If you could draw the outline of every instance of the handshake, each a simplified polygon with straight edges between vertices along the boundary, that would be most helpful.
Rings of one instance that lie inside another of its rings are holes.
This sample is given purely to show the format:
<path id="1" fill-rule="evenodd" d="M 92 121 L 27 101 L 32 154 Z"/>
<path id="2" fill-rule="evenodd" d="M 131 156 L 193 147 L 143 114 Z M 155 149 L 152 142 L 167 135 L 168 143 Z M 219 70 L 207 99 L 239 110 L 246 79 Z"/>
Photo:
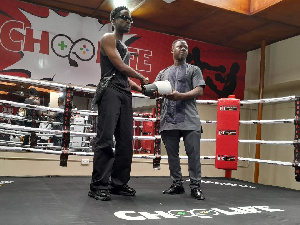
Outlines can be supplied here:
<path id="1" fill-rule="evenodd" d="M 153 83 L 145 85 L 142 86 L 142 93 L 147 96 L 152 97 L 158 96 L 160 95 L 164 95 L 172 93 L 172 87 L 169 81 L 167 80 L 163 81 L 157 81 Z"/>

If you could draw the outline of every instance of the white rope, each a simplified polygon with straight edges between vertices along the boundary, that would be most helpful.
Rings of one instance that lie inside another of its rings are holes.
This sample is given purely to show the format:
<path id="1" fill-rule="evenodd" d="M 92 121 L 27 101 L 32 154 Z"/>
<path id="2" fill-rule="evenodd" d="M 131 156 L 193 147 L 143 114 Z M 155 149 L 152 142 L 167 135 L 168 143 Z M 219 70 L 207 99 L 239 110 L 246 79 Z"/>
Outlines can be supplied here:
<path id="1" fill-rule="evenodd" d="M 295 119 L 279 119 L 277 120 L 240 120 L 239 123 L 242 124 L 277 124 L 290 123 L 294 123 L 295 121 Z M 217 124 L 217 121 L 204 120 L 200 120 L 201 123 L 204 124 Z"/>
<path id="2" fill-rule="evenodd" d="M 240 101 L 240 104 L 250 104 L 267 103 L 273 103 L 284 102 L 293 101 L 297 99 L 298 98 L 300 97 L 294 96 L 287 96 L 287 97 L 271 98 L 266 99 L 250 100 L 244 100 Z"/>
<path id="3" fill-rule="evenodd" d="M 19 103 L 11 101 L 4 100 L 0 100 L 0 104 L 7 104 L 15 107 L 24 108 L 32 109 L 36 110 L 45 111 L 50 111 L 62 113 L 64 112 L 64 109 L 56 108 L 52 108 L 43 106 L 33 105 L 23 103 Z"/>
<path id="4" fill-rule="evenodd" d="M 86 87 L 67 84 L 63 84 L 54 82 L 47 81 L 37 80 L 26 78 L 19 77 L 15 76 L 3 75 L 0 74 L 0 80 L 7 81 L 12 81 L 16 82 L 27 83 L 35 85 L 39 85 L 53 88 L 58 89 L 72 88 L 77 91 L 79 91 L 91 93 L 95 93 L 96 89 L 97 88 L 93 87 L 88 88 Z M 265 103 L 284 102 L 296 100 L 299 97 L 295 96 L 286 96 L 288 97 L 272 98 L 267 99 L 251 100 L 246 100 L 240 101 L 240 104 L 250 104 Z M 197 103 L 202 104 L 217 104 L 218 101 L 214 100 L 196 100 Z M 133 93 L 131 94 L 135 97 L 145 98 L 149 98 L 149 97 L 142 94 L 137 93 Z"/>
<path id="5" fill-rule="evenodd" d="M 0 123 L 0 128 L 3 128 L 13 130 L 19 130 L 23 131 L 36 132 L 37 134 L 41 132 L 42 132 L 45 134 L 50 134 L 55 135 L 57 136 L 62 134 L 66 132 L 67 131 L 61 130 L 55 130 L 40 128 L 35 128 L 22 126 L 9 124 L 4 123 Z M 96 133 L 87 133 L 81 132 L 69 131 L 71 136 L 83 136 L 91 137 L 96 136 Z"/>
<path id="6" fill-rule="evenodd" d="M 251 104 L 266 103 L 273 103 L 284 102 L 293 101 L 300 97 L 297 96 L 286 96 L 288 97 L 271 98 L 266 99 L 250 100 L 244 100 L 240 101 L 241 106 L 243 104 L 247 105 Z M 201 104 L 216 104 L 219 102 L 216 100 L 196 100 L 196 103 Z"/>
<path id="7" fill-rule="evenodd" d="M 17 146 L 22 144 L 24 142 L 20 142 L 10 141 L 0 140 L 0 144 L 3 145 L 3 144 L 8 145 L 12 145 Z"/>
<path id="8" fill-rule="evenodd" d="M 79 114 L 81 116 L 98 116 L 98 113 L 94 111 L 86 110 L 77 110 L 73 109 L 72 112 L 74 114 Z"/>
<path id="9" fill-rule="evenodd" d="M 46 81 L 36 80 L 26 78 L 4 75 L 0 75 L 0 80 L 20 82 L 49 87 L 56 89 L 61 89 L 72 88 L 76 91 L 79 91 L 91 93 L 95 93 L 96 88 L 88 88 L 86 87 L 69 85 Z M 21 131 L 20 133 L 27 133 L 23 131 L 33 131 L 45 133 L 59 135 L 67 131 L 51 130 L 47 129 L 26 127 L 17 125 L 11 125 L 0 123 L 0 128 L 11 130 L 11 129 Z M 12 101 L 0 100 L 0 104 L 6 104 L 17 107 L 26 108 L 43 111 L 50 111 L 63 113 L 65 109 L 47 107 L 13 102 Z M 300 97 L 295 96 L 289 96 L 285 97 L 254 100 L 246 100 L 240 101 L 240 104 L 275 103 L 293 101 Z M 41 149 L 4 146 L 0 146 L 1 150 L 20 151 L 25 151 L 39 152 L 51 154 L 60 154 L 67 151 L 58 151 Z M 239 143 L 266 144 L 287 145 L 300 144 L 298 141 L 276 141 L 254 140 L 239 140 Z M 283 119 L 279 120 L 260 120 L 240 121 L 240 124 L 261 124 L 284 123 L 293 123 L 296 119 Z M 243 161 L 248 161 L 261 163 L 274 164 L 286 166 L 292 166 L 294 163 L 268 160 L 264 160 L 238 157 L 238 160 Z M 73 110 L 73 113 L 82 115 L 83 116 L 97 116 L 97 112 L 88 110 Z M 133 140 L 155 140 L 160 137 L 159 135 L 154 137 L 150 136 L 133 136 Z M 95 133 L 87 133 L 70 131 L 71 136 L 95 136 Z M 155 122 L 157 118 L 137 117 L 133 117 L 134 120 L 139 121 L 150 121 Z M 215 100 L 195 100 L 199 104 L 216 104 L 219 102 Z M 93 152 L 74 152 L 68 151 L 68 154 L 81 155 L 93 155 Z M 154 158 L 157 156 L 134 155 L 134 158 Z M 150 98 L 141 94 L 132 93 L 133 97 Z M 1 113 L 0 116 L 10 118 L 21 119 L 19 116 L 8 116 Z M 201 123 L 212 124 L 218 123 L 216 121 L 205 121 L 201 120 Z M 217 139 L 200 139 L 204 142 L 213 142 Z M 216 156 L 205 156 L 201 159 L 214 159 Z M 7 144 L 21 144 L 16 142 L 7 142 Z M 161 156 L 162 160 L 168 157 L 166 156 Z M 181 156 L 182 160 L 188 157 L 186 156 Z M 81 147 L 81 149 L 86 149 L 90 147 Z M 73 149 L 77 149 L 79 148 L 74 147 Z M 14 134 L 12 131 L 10 134 Z"/>
<path id="10" fill-rule="evenodd" d="M 15 107 L 32 109 L 34 110 L 47 111 L 51 111 L 55 112 L 64 113 L 64 109 L 58 108 L 53 108 L 35 105 L 26 104 L 22 103 L 18 103 L 16 102 L 4 100 L 0 100 L 0 104 L 7 104 Z M 99 114 L 98 113 L 93 111 L 87 110 L 72 110 L 73 115 L 74 114 L 78 114 L 81 116 L 96 116 Z M 20 120 L 27 120 L 23 117 L 9 114 L 0 113 L 0 117 L 5 118 Z M 134 120 L 139 121 L 150 121 L 154 122 L 158 119 L 154 118 L 138 117 L 133 117 Z M 59 123 L 57 122 L 52 122 L 55 123 Z"/>
<path id="11" fill-rule="evenodd" d="M 0 150 L 5 151 L 24 152 L 24 151 L 29 152 L 39 153 L 54 154 L 59 155 L 63 153 L 63 151 L 48 150 L 31 148 L 13 147 L 4 146 L 0 146 Z M 248 158 L 238 157 L 239 162 L 240 161 L 246 161 L 260 163 L 272 164 L 284 166 L 295 166 L 295 165 L 299 166 L 299 163 L 297 164 L 290 162 L 275 161 L 269 160 L 265 160 Z M 168 159 L 168 156 L 162 156 L 135 154 L 134 153 L 133 158 L 142 159 L 154 159 L 158 157 L 162 159 Z M 83 156 L 92 156 L 95 154 L 92 152 L 73 152 L 69 151 L 65 154 Z M 215 156 L 201 156 L 200 159 L 203 160 L 211 159 L 215 159 Z M 186 156 L 179 156 L 181 160 L 182 159 L 188 159 L 188 157 Z"/>
<path id="12" fill-rule="evenodd" d="M 21 116 L 14 115 L 10 114 L 0 113 L 0 118 L 4 118 L 16 120 L 25 120 L 25 118 Z"/>
<path id="13" fill-rule="evenodd" d="M 67 85 L 59 83 L 46 81 L 30 79 L 28 78 L 14 76 L 4 75 L 0 74 L 0 80 L 4 81 L 19 82 L 24 83 L 28 83 L 34 85 L 38 85 L 55 88 L 66 88 L 67 86 Z"/>
<path id="14" fill-rule="evenodd" d="M 136 121 L 149 121 L 154 122 L 158 120 L 155 118 L 140 117 L 139 117 L 134 117 L 132 118 Z"/>
<path id="15" fill-rule="evenodd" d="M 296 141 L 280 141 L 274 140 L 270 141 L 262 140 L 238 140 L 239 143 L 243 143 L 256 144 L 265 144 L 282 145 L 291 145 L 299 143 Z M 214 142 L 217 140 L 215 139 L 207 139 L 201 138 L 200 141 L 203 142 Z M 181 140 L 183 140 L 182 137 Z"/>
<path id="16" fill-rule="evenodd" d="M 242 124 L 277 124 L 290 123 L 294 123 L 295 121 L 295 119 L 278 119 L 276 120 L 240 120 L 239 123 Z M 79 114 L 82 116 L 97 116 L 98 114 L 88 110 L 73 110 L 75 114 Z M 0 113 L 0 117 L 5 118 L 23 121 L 27 120 L 24 117 L 8 114 Z M 136 121 L 149 121 L 154 122 L 158 120 L 157 118 L 138 117 L 134 117 L 132 118 Z M 203 124 L 217 124 L 217 121 L 205 120 L 201 120 L 199 121 Z M 61 124 L 63 123 L 57 122 L 52 122 L 50 123 L 57 124 Z M 81 125 L 77 123 L 75 123 L 73 124 L 79 125 Z M 55 108 L 48 108 L 50 109 L 49 112 L 50 110 Z M 38 121 L 41 122 L 46 122 L 44 121 Z M 63 112 L 63 111 L 64 110 L 60 111 Z M 32 121 L 30 120 L 28 120 L 28 121 Z M 21 104 L 23 103 L 18 103 Z M 40 109 L 35 109 L 38 110 Z M 47 109 L 42 109 L 45 110 Z M 1 103 L 1 99 L 0 101 Z"/>
<path id="17" fill-rule="evenodd" d="M 14 76 L 4 75 L 0 74 L 0 80 L 4 81 L 17 82 L 24 83 L 28 83 L 34 85 L 49 87 L 56 89 L 61 89 L 72 88 L 76 91 L 79 91 L 88 93 L 92 93 L 92 94 L 96 92 L 96 88 L 94 87 L 90 87 L 78 86 L 69 84 L 65 84 L 54 82 L 39 80 Z M 150 97 L 140 94 L 136 93 L 132 93 L 133 98 L 134 97 L 143 98 L 148 98 Z"/>
<path id="18" fill-rule="evenodd" d="M 40 128 L 36 128 L 28 127 L 17 125 L 8 124 L 4 123 L 0 123 L 0 128 L 4 128 L 4 129 L 24 131 L 32 132 L 35 131 L 37 136 L 39 133 L 48 134 L 56 135 L 57 136 L 62 134 L 66 132 L 67 131 L 55 130 Z M 96 133 L 87 133 L 81 132 L 69 131 L 71 137 L 79 137 L 77 136 L 86 137 L 92 137 L 96 136 Z M 159 139 L 162 137 L 159 135 L 155 136 L 133 136 L 133 140 L 154 140 Z"/>
<path id="19" fill-rule="evenodd" d="M 217 140 L 215 139 L 207 139 L 201 138 L 200 141 L 203 142 L 214 142 Z M 183 141 L 183 138 L 181 138 L 181 141 Z"/>
<path id="20" fill-rule="evenodd" d="M 45 134 L 52 134 L 56 135 L 64 133 L 66 131 L 54 130 L 39 128 L 35 128 L 22 126 L 9 124 L 4 123 L 0 123 L 0 128 L 8 129 L 13 130 L 32 131 L 40 133 L 42 132 Z M 295 143 L 295 141 L 275 141 L 255 140 L 239 140 L 240 143 L 264 144 L 288 145 L 296 144 Z M 133 136 L 133 140 L 152 140 L 159 139 L 162 137 L 159 135 L 155 136 Z M 92 137 L 96 136 L 96 133 L 88 133 L 80 132 L 70 131 L 70 135 L 75 136 L 85 136 Z M 201 141 L 206 142 L 213 142 L 217 140 L 215 139 L 201 139 Z"/>
<path id="21" fill-rule="evenodd" d="M 0 146 L 0 151 L 4 151 L 21 152 L 28 152 L 39 153 L 52 154 L 59 155 L 63 153 L 65 153 L 69 155 L 89 156 L 93 156 L 95 154 L 92 152 L 72 152 L 71 149 L 68 151 L 56 150 L 52 150 L 32 148 L 16 147 L 4 146 Z M 62 147 L 57 147 L 60 148 Z"/>
<path id="22" fill-rule="evenodd" d="M 276 120 L 246 120 L 248 121 L 244 120 L 240 120 L 239 124 L 274 124 L 289 123 L 294 123 L 295 119 L 280 119 Z"/>
<path id="23" fill-rule="evenodd" d="M 162 159 L 168 159 L 168 156 L 158 156 L 147 154 L 135 154 L 134 153 L 133 158 L 144 159 L 142 158 L 147 159 L 154 159 L 158 157 L 160 157 Z M 207 159 L 215 159 L 215 156 L 200 156 L 201 161 L 202 160 Z M 179 156 L 180 159 L 188 159 L 188 156 Z"/>
<path id="24" fill-rule="evenodd" d="M 0 118 L 6 118 L 14 120 L 22 121 L 26 121 L 30 122 L 33 120 L 25 119 L 24 117 L 8 114 L 6 114 L 0 113 Z M 55 125 L 61 125 L 64 123 L 59 122 L 44 120 L 37 120 L 34 122 L 39 123 L 45 123 Z M 77 122 L 69 124 L 72 126 L 70 127 L 72 127 L 76 125 L 77 126 L 90 127 L 92 127 L 92 124 L 76 123 Z"/>
<path id="25" fill-rule="evenodd" d="M 216 100 L 196 100 L 196 103 L 201 104 L 206 104 L 211 105 L 216 104 L 219 102 Z"/>
<path id="26" fill-rule="evenodd" d="M 17 131 L 4 129 L 0 129 L 0 133 L 2 134 L 6 134 L 11 135 L 20 136 L 30 134 L 29 132 Z"/>
<path id="27" fill-rule="evenodd" d="M 291 162 L 274 161 L 270 160 L 266 160 L 258 159 L 248 158 L 238 157 L 239 162 L 240 161 L 244 161 L 255 162 L 260 163 L 273 164 L 285 166 L 292 166 L 295 164 Z"/>
<path id="28" fill-rule="evenodd" d="M 22 150 L 34 149 L 39 150 L 41 147 L 41 150 L 48 149 L 57 149 L 61 150 L 61 146 L 56 146 L 52 144 L 54 143 L 37 143 L 37 147 L 31 148 L 30 145 L 23 145 L 22 147 L 23 142 L 6 141 L 0 140 L 0 147 L 1 149 L 3 145 L 7 146 L 8 145 L 17 147 L 21 146 Z M 69 149 L 69 151 L 80 150 L 88 150 L 92 151 L 92 147 L 86 146 L 71 146 Z"/>
<path id="29" fill-rule="evenodd" d="M 204 120 L 200 120 L 201 124 L 217 124 L 217 121 Z"/>
<path id="30" fill-rule="evenodd" d="M 258 144 L 266 144 L 281 145 L 292 145 L 296 142 L 292 141 L 279 141 L 275 140 L 277 141 L 273 140 L 271 141 L 261 140 L 239 140 L 239 143 L 243 143 Z"/>

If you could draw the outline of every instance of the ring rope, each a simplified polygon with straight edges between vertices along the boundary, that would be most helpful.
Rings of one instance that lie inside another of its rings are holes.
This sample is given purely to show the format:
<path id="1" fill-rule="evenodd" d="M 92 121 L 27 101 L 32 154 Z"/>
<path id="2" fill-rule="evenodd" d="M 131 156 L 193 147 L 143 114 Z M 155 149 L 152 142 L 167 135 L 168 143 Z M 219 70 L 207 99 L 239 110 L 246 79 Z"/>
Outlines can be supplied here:
<path id="1" fill-rule="evenodd" d="M 263 103 L 277 103 L 281 102 L 296 101 L 294 100 L 299 99 L 299 96 L 285 96 L 287 97 L 271 98 L 264 99 L 252 100 L 244 100 L 240 101 L 240 104 L 246 104 L 244 105 Z"/>
<path id="2" fill-rule="evenodd" d="M 10 130 L 4 129 L 0 129 L 0 133 L 13 135 L 20 136 L 30 134 L 29 132 L 19 131 Z"/>
<path id="3" fill-rule="evenodd" d="M 3 128 L 11 130 L 20 130 L 32 132 L 32 131 L 36 132 L 36 135 L 38 135 L 40 131 L 41 132 L 45 133 L 43 135 L 47 136 L 52 135 L 59 136 L 68 131 L 60 130 L 55 130 L 40 128 L 35 128 L 22 126 L 9 124 L 4 123 L 0 123 L 0 128 Z M 76 137 L 80 136 L 85 137 L 92 137 L 96 136 L 96 133 L 87 133 L 81 132 L 69 131 L 72 137 Z M 133 136 L 133 140 L 153 140 L 160 139 L 160 135 L 156 135 L 158 136 Z"/>
<path id="4" fill-rule="evenodd" d="M 31 131 L 38 132 L 42 132 L 45 134 L 50 134 L 58 136 L 66 132 L 67 131 L 54 130 L 39 128 L 35 128 L 16 125 L 13 125 L 4 123 L 0 123 L 0 128 L 10 129 L 15 130 Z M 240 144 L 241 143 L 262 144 L 288 145 L 299 144 L 299 142 L 297 141 L 276 141 L 256 140 L 238 140 Z M 162 137 L 159 135 L 154 136 L 133 136 L 133 140 L 154 140 L 159 139 Z M 87 133 L 81 132 L 69 131 L 72 137 L 73 136 L 92 137 L 96 136 L 96 133 Z M 213 142 L 217 140 L 215 139 L 201 139 L 201 141 L 206 142 Z M 183 140 L 182 137 L 181 140 Z"/>
<path id="5" fill-rule="evenodd" d="M 247 105 L 251 104 L 266 103 L 275 103 L 282 102 L 293 101 L 299 98 L 299 96 L 285 96 L 287 97 L 271 98 L 264 99 L 252 100 L 244 100 L 240 101 L 240 104 L 244 104 Z M 216 100 L 196 100 L 196 103 L 201 104 L 209 104 L 209 105 L 213 104 L 217 104 L 219 102 Z"/>
<path id="6" fill-rule="evenodd" d="M 0 128 L 3 128 L 13 130 L 17 130 L 33 132 L 37 132 L 37 135 L 40 131 L 41 132 L 45 133 L 59 136 L 60 135 L 67 132 L 70 132 L 71 136 L 89 136 L 91 137 L 96 135 L 96 133 L 88 133 L 72 131 L 61 130 L 57 130 L 41 128 L 36 128 L 28 127 L 17 125 L 8 124 L 4 123 L 0 123 Z"/>
<path id="7" fill-rule="evenodd" d="M 65 89 L 70 87 L 77 91 L 87 92 L 94 93 L 96 92 L 96 88 L 90 88 L 67 84 L 69 85 L 59 83 L 46 81 L 30 79 L 31 78 L 25 78 L 14 76 L 4 75 L 0 75 L 0 80 L 11 81 L 15 81 L 25 83 L 35 84 L 38 85 L 51 87 L 56 88 L 61 88 Z M 286 96 L 288 97 L 273 98 L 254 100 L 246 100 L 240 101 L 240 104 L 248 104 L 267 103 L 284 102 L 296 100 L 300 96 Z M 197 103 L 202 104 L 217 104 L 218 100 L 196 100 Z M 135 97 L 148 98 L 150 98 L 149 97 L 142 94 L 134 93 L 131 94 Z"/>
<path id="8" fill-rule="evenodd" d="M 299 120 L 291 119 L 278 119 L 276 120 L 240 120 L 239 123 L 242 124 L 276 124 L 289 123 L 293 123 Z M 217 121 L 204 120 L 200 120 L 201 123 L 204 124 L 217 124 Z"/>
<path id="9" fill-rule="evenodd" d="M 1 103 L 3 104 L 7 104 L 15 107 L 24 108 L 32 109 L 36 110 L 45 111 L 51 111 L 61 113 L 65 112 L 64 111 L 64 109 L 56 108 L 52 108 L 43 106 L 33 105 L 23 103 L 19 103 L 11 101 L 4 100 L 0 100 L 0 105 Z"/>
<path id="10" fill-rule="evenodd" d="M 293 123 L 299 120 L 291 119 L 278 119 L 276 120 L 240 120 L 239 123 L 242 124 L 278 124 L 289 123 Z M 8 114 L 0 113 L 0 118 L 4 118 L 22 121 L 33 121 L 28 119 L 23 118 L 25 117 Z M 155 118 L 139 117 L 134 117 L 132 118 L 136 121 L 148 121 L 155 122 L 159 119 Z M 217 124 L 217 121 L 205 120 L 201 120 L 199 121 L 203 124 Z M 47 122 L 55 125 L 59 125 L 63 124 L 61 122 L 41 121 L 35 121 L 38 122 Z M 90 124 L 85 124 L 75 123 L 71 123 L 71 125 L 88 126 L 93 126 Z M 94 113 L 90 113 L 90 115 L 94 115 Z M 85 114 L 87 113 L 83 113 L 81 114 Z"/>
<path id="11" fill-rule="evenodd" d="M 19 116 L 8 114 L 6 114 L 0 113 L 0 118 L 4 118 L 13 120 L 22 121 L 26 121 L 30 122 L 33 120 L 29 119 L 24 118 L 26 117 Z M 35 122 L 41 123 L 45 123 L 55 125 L 60 125 L 64 124 L 62 122 L 58 122 L 46 120 L 35 120 Z M 92 124 L 73 123 L 69 124 L 72 125 L 88 127 L 92 127 Z"/>
<path id="12" fill-rule="evenodd" d="M 291 167 L 299 166 L 300 164 L 300 163 L 285 162 L 279 161 L 266 160 L 258 159 L 248 158 L 238 157 L 239 162 L 240 161 L 244 161 L 255 162 L 260 163 L 273 164 L 285 166 L 293 166 Z"/>
<path id="13" fill-rule="evenodd" d="M 24 78 L 15 76 L 4 75 L 0 74 L 0 80 L 5 81 L 17 82 L 33 84 L 33 85 L 37 85 L 49 87 L 56 89 L 63 89 L 72 88 L 76 91 L 87 92 L 85 93 L 90 93 L 94 94 L 96 92 L 96 88 L 89 87 L 91 88 L 80 86 L 72 85 L 68 84 L 68 85 L 60 83 L 45 81 L 32 79 L 28 78 Z M 137 93 L 132 93 L 132 96 L 142 98 L 148 98 L 150 97 Z"/>
<path id="14" fill-rule="evenodd" d="M 30 79 L 26 78 L 21 78 L 12 76 L 0 75 L 0 79 L 6 79 L 11 81 L 16 80 L 25 83 L 35 84 L 53 87 L 56 88 L 58 87 L 63 88 L 71 88 L 78 91 L 89 92 L 95 93 L 95 88 L 89 88 L 69 85 L 65 85 L 56 83 Z M 241 104 L 249 104 L 266 103 L 285 102 L 295 100 L 300 98 L 292 95 L 287 97 L 275 98 L 268 99 L 252 100 L 240 101 Z M 0 104 L 1 103 L 7 104 L 12 103 L 11 105 L 17 105 L 22 108 L 30 107 L 30 109 L 34 109 L 43 111 L 47 111 L 64 112 L 63 109 L 40 106 L 24 104 L 20 106 L 21 103 L 16 103 L 4 100 L 0 100 Z M 300 144 L 298 141 L 275 141 L 253 140 L 239 140 L 240 143 L 270 144 Z M 276 161 L 268 160 L 264 160 L 245 158 L 239 157 L 239 160 L 244 161 L 249 161 L 265 163 L 271 164 L 286 165 L 290 166 L 293 165 L 299 165 L 294 163 Z M 260 121 L 256 120 L 248 121 L 240 121 L 240 124 L 277 123 L 291 123 L 296 121 L 292 119 L 288 119 L 286 120 L 276 120 Z M 74 113 L 78 113 L 81 115 L 98 115 L 94 112 L 86 111 L 74 110 Z M 82 135 L 86 136 L 86 133 L 69 131 L 54 131 L 54 133 L 58 133 L 71 132 L 75 135 Z M 195 102 L 202 104 L 215 104 L 219 101 L 208 101 L 198 100 Z M 25 151 L 38 151 L 38 149 L 26 148 Z M 47 132 L 51 133 L 53 130 L 46 130 L 41 132 Z M 66 153 L 66 151 L 54 151 L 60 153 Z M 144 95 L 138 94 L 137 97 L 145 97 Z M 138 136 L 134 136 L 135 140 L 139 139 Z M 214 121 L 206 122 L 204 123 L 214 123 Z M 72 154 L 70 150 L 66 154 Z M 134 92 L 132 96 L 137 96 Z M 34 130 L 29 128 L 29 132 Z M 25 132 L 28 128 L 24 127 Z M 96 134 L 88 133 L 94 136 Z M 41 150 L 44 152 L 50 150 Z M 36 128 L 39 130 L 43 130 L 44 129 Z M 158 136 L 152 138 L 156 139 Z M 154 117 L 153 120 L 157 120 Z M 150 138 L 147 135 L 146 138 Z M 211 141 L 212 139 L 208 139 Z M 86 152 L 83 153 L 86 154 Z"/>
<path id="15" fill-rule="evenodd" d="M 4 146 L 6 147 L 1 147 L 0 151 L 1 150 L 18 152 L 22 151 L 38 153 L 55 154 L 60 155 L 63 151 L 46 150 L 40 149 L 31 148 L 13 147 L 8 147 Z M 290 166 L 294 167 L 296 166 L 300 166 L 300 163 L 288 162 L 277 161 L 248 158 L 238 157 L 239 162 L 240 161 L 245 161 L 261 163 L 272 164 L 286 166 Z M 95 154 L 92 152 L 75 152 L 69 151 L 68 153 L 69 155 L 88 156 L 92 156 Z M 147 155 L 135 154 L 134 153 L 133 158 L 148 159 L 154 159 L 158 156 L 151 155 Z M 211 159 L 215 159 L 215 156 L 201 156 L 200 159 L 202 160 Z M 188 157 L 186 156 L 180 156 L 180 159 L 188 159 Z M 167 156 L 161 156 L 161 159 L 166 159 L 169 157 Z"/>
<path id="16" fill-rule="evenodd" d="M 14 106 L 22 108 L 27 108 L 36 110 L 47 111 L 51 111 L 63 113 L 64 109 L 46 107 L 44 106 L 40 106 L 21 103 L 17 103 L 12 101 L 2 100 L 0 100 L 0 103 L 4 104 L 8 104 Z M 284 123 L 292 123 L 296 121 L 295 119 L 279 119 L 277 120 L 251 120 L 247 121 L 243 120 L 240 120 L 240 124 L 263 124 Z M 72 113 L 77 114 L 79 114 L 83 116 L 95 116 L 99 115 L 96 112 L 88 110 L 72 110 Z M 158 120 L 156 118 L 138 117 L 133 117 L 134 120 L 139 121 L 150 121 L 154 122 Z M 200 119 L 201 123 L 208 124 L 216 124 L 217 122 L 218 121 L 201 120 Z M 291 97 L 283 97 L 284 101 L 286 101 L 286 99 L 290 99 L 294 96 L 289 96 Z M 270 103 L 275 101 L 275 100 L 268 99 Z M 2 116 L 3 118 L 4 114 L 0 113 L 0 117 Z M 15 118 L 20 118 L 16 116 Z M 275 98 L 278 99 L 280 98 Z"/>

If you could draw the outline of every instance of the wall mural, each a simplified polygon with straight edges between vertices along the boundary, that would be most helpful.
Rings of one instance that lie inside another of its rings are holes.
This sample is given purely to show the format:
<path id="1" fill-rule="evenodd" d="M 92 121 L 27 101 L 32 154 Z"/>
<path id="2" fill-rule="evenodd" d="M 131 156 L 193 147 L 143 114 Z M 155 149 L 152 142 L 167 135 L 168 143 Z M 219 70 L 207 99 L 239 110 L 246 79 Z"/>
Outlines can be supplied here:
<path id="1" fill-rule="evenodd" d="M 87 17 L 83 17 L 73 13 L 60 12 L 48 8 L 14 0 L 2 0 L 0 4 L 0 74 L 18 76 L 81 85 L 96 85 L 100 78 L 99 41 L 102 35 L 110 30 L 109 22 Z M 186 62 L 197 66 L 202 70 L 207 86 L 201 99 L 216 99 L 234 94 L 239 99 L 244 99 L 246 53 L 223 47 L 192 40 L 186 39 L 189 46 L 189 54 Z M 173 64 L 171 45 L 174 40 L 181 38 L 169 35 L 132 27 L 130 33 L 125 35 L 123 40 L 131 53 L 130 66 L 149 78 L 152 83 L 159 71 Z"/>

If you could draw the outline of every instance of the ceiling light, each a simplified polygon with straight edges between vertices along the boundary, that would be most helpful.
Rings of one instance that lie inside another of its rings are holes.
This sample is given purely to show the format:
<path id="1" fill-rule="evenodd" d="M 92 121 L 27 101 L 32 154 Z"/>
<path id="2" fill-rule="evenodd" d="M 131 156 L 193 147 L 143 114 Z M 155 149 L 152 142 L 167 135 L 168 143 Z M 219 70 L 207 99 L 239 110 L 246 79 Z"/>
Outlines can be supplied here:
<path id="1" fill-rule="evenodd" d="M 121 6 L 126 6 L 129 10 L 131 12 L 135 11 L 138 8 L 147 0 L 114 0 L 113 3 L 113 7 L 115 8 Z"/>
<path id="2" fill-rule="evenodd" d="M 167 3 L 171 3 L 175 1 L 176 0 L 162 0 L 165 1 Z"/>
<path id="3" fill-rule="evenodd" d="M 127 6 L 127 1 L 125 0 L 114 0 L 113 3 L 114 8 L 121 6 Z"/>

